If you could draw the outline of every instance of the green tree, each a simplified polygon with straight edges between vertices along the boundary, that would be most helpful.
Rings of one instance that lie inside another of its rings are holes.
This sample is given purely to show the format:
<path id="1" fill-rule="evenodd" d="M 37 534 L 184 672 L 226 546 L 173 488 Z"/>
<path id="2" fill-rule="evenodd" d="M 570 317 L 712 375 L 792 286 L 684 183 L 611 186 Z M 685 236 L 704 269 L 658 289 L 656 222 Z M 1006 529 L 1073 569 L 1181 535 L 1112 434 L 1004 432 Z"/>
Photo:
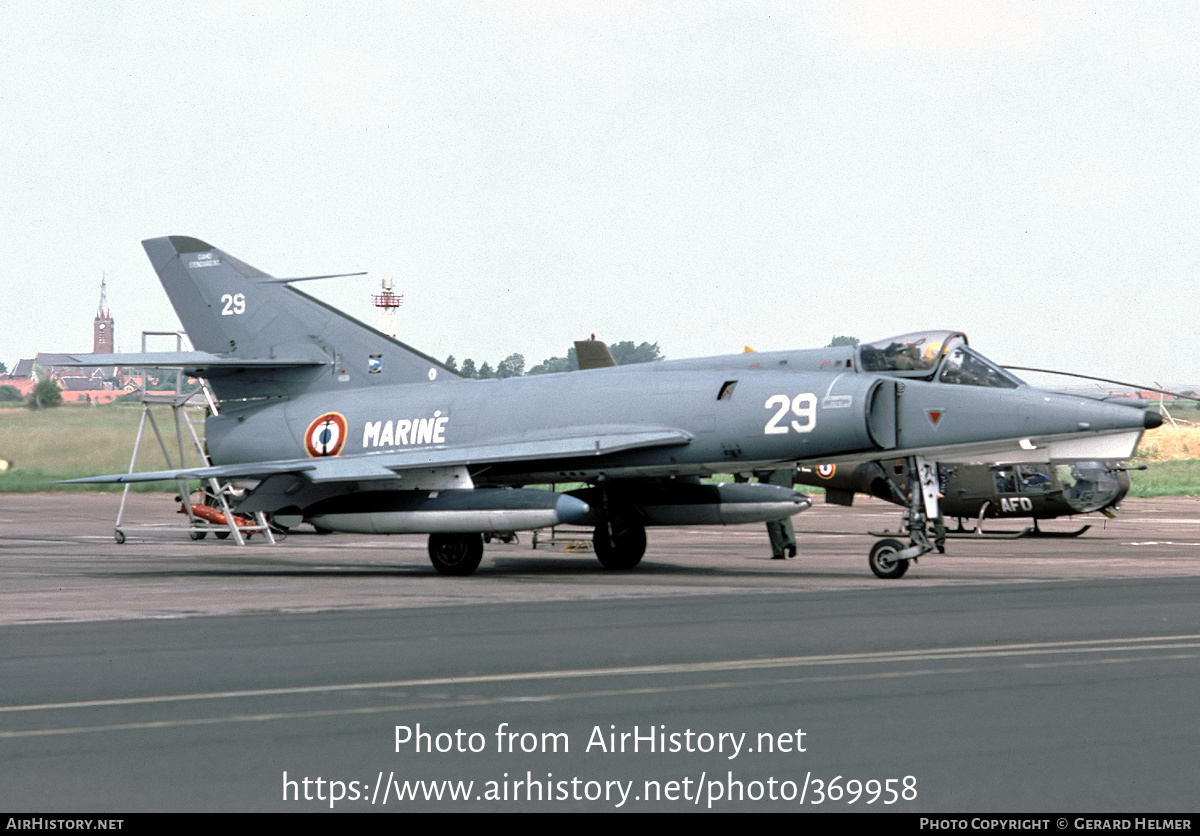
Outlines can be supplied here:
<path id="1" fill-rule="evenodd" d="M 472 359 L 463 360 L 459 375 L 481 379 L 556 373 L 579 370 L 579 365 L 576 350 L 572 345 L 565 357 L 557 356 L 548 358 L 526 370 L 524 356 L 518 353 L 510 354 L 494 369 L 486 362 L 477 368 Z M 618 365 L 652 362 L 664 359 L 658 343 L 623 341 L 611 345 L 610 349 Z M 446 361 L 449 366 L 453 356 Z"/>
<path id="2" fill-rule="evenodd" d="M 622 341 L 612 344 L 609 348 L 618 365 L 652 362 L 664 359 L 658 343 L 643 342 L 637 345 L 632 341 Z M 566 357 L 550 357 L 527 371 L 531 375 L 579 370 L 575 347 L 570 347 Z"/>
<path id="3" fill-rule="evenodd" d="M 525 360 L 522 354 L 517 353 L 513 353 L 500 362 L 497 367 L 496 376 L 500 379 L 525 375 Z"/>
<path id="4" fill-rule="evenodd" d="M 59 406 L 62 402 L 62 389 L 56 380 L 47 376 L 39 380 L 35 385 L 28 399 L 28 406 L 32 409 L 38 409 Z"/>
<path id="5" fill-rule="evenodd" d="M 571 349 L 572 358 L 562 357 L 553 357 L 545 359 L 539 364 L 534 366 L 528 370 L 527 375 L 533 375 L 573 371 L 578 369 L 577 363 L 572 363 L 574 348 Z"/>
<path id="6" fill-rule="evenodd" d="M 664 358 L 657 343 L 651 344 L 646 342 L 636 345 L 631 341 L 622 341 L 611 345 L 610 349 L 618 365 L 623 365 L 658 361 Z"/>
<path id="7" fill-rule="evenodd" d="M 19 402 L 24 399 L 19 389 L 15 386 L 8 384 L 0 385 L 0 402 Z"/>
<path id="8" fill-rule="evenodd" d="M 164 371 L 156 377 L 150 376 L 147 389 L 151 391 L 179 391 L 178 386 L 178 372 L 174 371 Z"/>
<path id="9" fill-rule="evenodd" d="M 855 346 L 859 345 L 859 339 L 852 336 L 834 336 L 827 347 Z"/>
<path id="10" fill-rule="evenodd" d="M 457 373 L 459 371 L 456 359 L 453 354 L 446 358 L 444 365 L 448 367 L 451 370 Z"/>

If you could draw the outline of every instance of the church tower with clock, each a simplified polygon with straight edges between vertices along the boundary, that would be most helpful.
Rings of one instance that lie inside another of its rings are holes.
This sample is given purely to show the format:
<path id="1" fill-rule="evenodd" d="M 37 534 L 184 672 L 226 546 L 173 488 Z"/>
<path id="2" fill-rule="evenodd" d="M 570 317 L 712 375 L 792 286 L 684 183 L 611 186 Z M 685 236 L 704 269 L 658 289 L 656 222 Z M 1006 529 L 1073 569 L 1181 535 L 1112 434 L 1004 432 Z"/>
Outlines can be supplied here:
<path id="1" fill-rule="evenodd" d="M 111 354 L 115 352 L 114 333 L 114 323 L 107 302 L 105 281 L 102 277 L 100 301 L 98 310 L 94 320 L 94 341 L 93 354 Z"/>

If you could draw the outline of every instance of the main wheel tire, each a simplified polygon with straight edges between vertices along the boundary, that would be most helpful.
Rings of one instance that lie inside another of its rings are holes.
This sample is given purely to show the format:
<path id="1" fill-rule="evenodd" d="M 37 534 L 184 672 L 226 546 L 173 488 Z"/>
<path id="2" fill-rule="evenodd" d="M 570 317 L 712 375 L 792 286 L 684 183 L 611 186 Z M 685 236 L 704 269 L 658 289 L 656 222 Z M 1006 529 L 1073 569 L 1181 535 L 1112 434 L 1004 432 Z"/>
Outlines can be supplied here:
<path id="1" fill-rule="evenodd" d="M 594 532 L 593 549 L 598 559 L 604 568 L 617 571 L 627 571 L 636 567 L 644 555 L 647 541 L 645 527 L 639 524 L 620 519 L 616 519 L 607 524 L 598 525 Z"/>
<path id="2" fill-rule="evenodd" d="M 483 536 L 479 533 L 436 533 L 429 536 L 428 550 L 431 562 L 439 574 L 450 576 L 469 576 L 475 572 L 481 561 L 483 553 Z"/>
<path id="3" fill-rule="evenodd" d="M 902 577 L 908 569 L 909 559 L 898 559 L 894 556 L 906 547 L 901 541 L 893 539 L 884 539 L 875 543 L 870 552 L 869 563 L 872 572 L 881 579 L 896 579 Z"/>

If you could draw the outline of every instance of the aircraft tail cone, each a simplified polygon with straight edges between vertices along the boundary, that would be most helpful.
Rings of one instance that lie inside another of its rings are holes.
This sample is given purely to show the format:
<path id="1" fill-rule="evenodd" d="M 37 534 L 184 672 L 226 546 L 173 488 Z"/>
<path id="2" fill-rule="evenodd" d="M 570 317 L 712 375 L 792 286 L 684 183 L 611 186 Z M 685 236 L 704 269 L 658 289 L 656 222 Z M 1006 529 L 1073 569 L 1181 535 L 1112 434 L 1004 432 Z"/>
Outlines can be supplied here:
<path id="1" fill-rule="evenodd" d="M 1143 422 L 1145 429 L 1153 429 L 1163 425 L 1163 418 L 1161 414 L 1155 411 L 1147 410 L 1144 414 Z"/>

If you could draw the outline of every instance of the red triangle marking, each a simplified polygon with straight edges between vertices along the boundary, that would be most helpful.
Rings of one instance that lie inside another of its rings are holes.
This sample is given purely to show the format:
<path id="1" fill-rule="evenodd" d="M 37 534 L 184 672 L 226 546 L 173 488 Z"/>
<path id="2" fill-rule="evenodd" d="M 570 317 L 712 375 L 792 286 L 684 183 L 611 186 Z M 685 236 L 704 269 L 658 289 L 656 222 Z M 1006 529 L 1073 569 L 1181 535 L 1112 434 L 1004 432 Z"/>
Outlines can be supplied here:
<path id="1" fill-rule="evenodd" d="M 935 427 L 938 425 L 943 414 L 943 411 L 939 410 L 928 410 L 927 413 L 931 421 Z"/>

